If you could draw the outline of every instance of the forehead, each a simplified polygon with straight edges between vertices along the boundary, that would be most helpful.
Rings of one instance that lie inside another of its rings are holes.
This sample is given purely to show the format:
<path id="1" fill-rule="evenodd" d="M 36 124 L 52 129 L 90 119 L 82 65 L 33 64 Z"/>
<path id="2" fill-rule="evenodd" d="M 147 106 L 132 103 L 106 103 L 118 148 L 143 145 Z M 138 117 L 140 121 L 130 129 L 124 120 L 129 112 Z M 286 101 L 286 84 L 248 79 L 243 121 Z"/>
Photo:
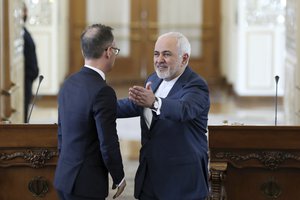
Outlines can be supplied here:
<path id="1" fill-rule="evenodd" d="M 158 38 L 158 39 L 155 45 L 155 51 L 160 51 L 158 52 L 166 51 L 170 51 L 174 52 L 177 51 L 177 39 L 175 37 L 165 36 L 166 37 L 162 37 Z"/>

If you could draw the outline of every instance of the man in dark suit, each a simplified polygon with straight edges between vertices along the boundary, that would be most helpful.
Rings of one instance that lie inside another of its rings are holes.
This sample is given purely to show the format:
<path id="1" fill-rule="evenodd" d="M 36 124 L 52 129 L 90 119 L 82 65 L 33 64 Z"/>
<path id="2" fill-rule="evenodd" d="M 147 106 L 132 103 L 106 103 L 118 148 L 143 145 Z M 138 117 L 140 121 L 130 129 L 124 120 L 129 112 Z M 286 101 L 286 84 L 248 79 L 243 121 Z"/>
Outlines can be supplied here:
<path id="1" fill-rule="evenodd" d="M 207 123 L 210 104 L 208 87 L 205 81 L 191 69 L 188 65 L 191 49 L 190 44 L 185 36 L 180 33 L 174 32 L 170 32 L 159 37 L 155 45 L 154 56 L 155 73 L 148 77 L 146 87 L 134 86 L 129 89 L 129 98 L 122 99 L 118 101 L 118 111 L 117 118 L 140 116 L 142 145 L 140 152 L 140 162 L 135 179 L 135 198 L 143 200 L 204 200 L 208 195 L 208 164 Z"/>
<path id="2" fill-rule="evenodd" d="M 31 101 L 32 97 L 32 85 L 35 79 L 38 77 L 39 71 L 37 59 L 36 52 L 35 44 L 30 34 L 24 25 L 24 32 L 23 36 L 24 42 L 24 49 L 23 49 L 25 65 L 24 80 L 24 122 L 28 124 L 28 115 L 29 105 Z M 24 24 L 26 23 L 27 19 L 27 8 L 24 2 L 23 7 L 23 18 Z"/>
<path id="3" fill-rule="evenodd" d="M 117 100 L 115 92 L 105 81 L 105 74 L 111 71 L 116 57 L 120 51 L 116 46 L 112 32 L 112 28 L 101 24 L 95 24 L 88 27 L 81 35 L 81 47 L 83 55 L 85 59 L 85 64 L 80 71 L 67 78 L 60 90 L 58 98 L 58 140 L 59 158 L 56 170 L 54 184 L 61 200 L 104 200 L 108 195 L 108 172 L 111 176 L 113 181 L 113 189 L 118 188 L 114 198 L 118 197 L 122 192 L 126 186 L 116 127 Z"/>

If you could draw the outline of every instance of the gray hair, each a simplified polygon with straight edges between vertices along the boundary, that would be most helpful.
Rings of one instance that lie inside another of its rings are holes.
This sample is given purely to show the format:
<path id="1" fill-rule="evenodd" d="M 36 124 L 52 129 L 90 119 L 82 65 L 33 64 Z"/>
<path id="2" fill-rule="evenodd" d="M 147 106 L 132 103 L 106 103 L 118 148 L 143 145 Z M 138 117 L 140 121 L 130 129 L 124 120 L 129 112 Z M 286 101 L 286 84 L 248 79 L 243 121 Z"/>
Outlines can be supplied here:
<path id="1" fill-rule="evenodd" d="M 191 46 L 189 41 L 188 40 L 182 33 L 178 32 L 167 32 L 169 33 L 165 33 L 159 36 L 159 38 L 164 37 L 175 37 L 177 40 L 178 54 L 182 56 L 182 55 L 186 53 L 190 58 L 191 52 Z"/>

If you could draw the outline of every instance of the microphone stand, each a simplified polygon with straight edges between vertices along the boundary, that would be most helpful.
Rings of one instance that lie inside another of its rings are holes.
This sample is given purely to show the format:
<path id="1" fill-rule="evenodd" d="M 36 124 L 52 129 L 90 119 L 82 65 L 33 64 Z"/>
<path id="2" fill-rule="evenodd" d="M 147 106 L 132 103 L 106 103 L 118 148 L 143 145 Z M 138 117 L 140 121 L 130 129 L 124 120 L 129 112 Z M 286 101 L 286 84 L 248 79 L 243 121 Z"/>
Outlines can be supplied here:
<path id="1" fill-rule="evenodd" d="M 43 75 L 40 75 L 39 77 L 39 81 L 37 89 L 33 100 L 31 108 L 29 114 L 27 118 L 27 122 L 28 124 L 31 117 L 31 114 L 36 100 L 39 89 L 41 83 L 44 78 Z"/>

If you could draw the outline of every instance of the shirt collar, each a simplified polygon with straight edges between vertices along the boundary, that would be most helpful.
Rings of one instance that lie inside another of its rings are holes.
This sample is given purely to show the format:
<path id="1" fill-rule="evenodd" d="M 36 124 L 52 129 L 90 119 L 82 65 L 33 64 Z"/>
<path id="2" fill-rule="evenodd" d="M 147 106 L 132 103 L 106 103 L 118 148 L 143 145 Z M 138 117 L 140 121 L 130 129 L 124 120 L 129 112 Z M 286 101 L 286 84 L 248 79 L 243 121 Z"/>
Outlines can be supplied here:
<path id="1" fill-rule="evenodd" d="M 180 74 L 180 75 L 173 79 L 168 81 L 164 80 L 163 81 L 164 84 L 166 85 L 173 86 L 175 83 L 183 73 Z"/>
<path id="2" fill-rule="evenodd" d="M 88 65 L 84 65 L 84 67 L 86 67 L 95 71 L 103 78 L 104 81 L 105 79 L 105 73 L 99 69 Z"/>

